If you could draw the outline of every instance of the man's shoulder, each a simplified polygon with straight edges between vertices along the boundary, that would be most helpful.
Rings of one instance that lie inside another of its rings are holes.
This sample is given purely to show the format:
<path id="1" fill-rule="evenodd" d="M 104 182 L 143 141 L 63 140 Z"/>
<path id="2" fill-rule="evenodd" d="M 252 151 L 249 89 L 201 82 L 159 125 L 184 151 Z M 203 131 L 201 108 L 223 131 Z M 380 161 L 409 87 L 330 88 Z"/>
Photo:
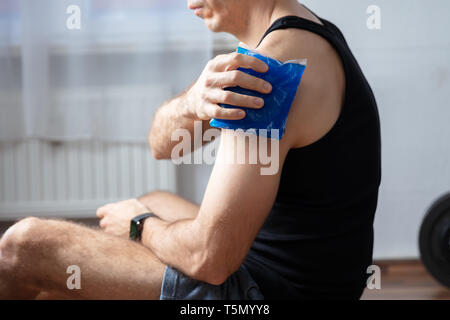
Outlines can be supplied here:
<path id="1" fill-rule="evenodd" d="M 333 53 L 334 49 L 326 39 L 320 35 L 304 29 L 296 28 L 290 28 L 286 29 L 278 29 L 271 32 L 265 37 L 258 48 L 258 50 L 269 52 L 279 60 L 284 61 L 298 58 L 298 55 L 310 56 L 314 55 L 323 58 Z"/>
<path id="2" fill-rule="evenodd" d="M 336 51 L 326 39 L 314 33 L 299 28 L 291 28 L 274 31 L 269 33 L 258 48 L 261 53 L 282 61 L 287 61 L 293 59 L 307 59 L 307 67 L 305 71 L 295 99 L 292 105 L 287 124 L 286 133 L 294 136 L 296 147 L 307 145 L 317 140 L 329 131 L 337 119 L 341 109 L 345 88 L 345 74 L 341 59 Z"/>

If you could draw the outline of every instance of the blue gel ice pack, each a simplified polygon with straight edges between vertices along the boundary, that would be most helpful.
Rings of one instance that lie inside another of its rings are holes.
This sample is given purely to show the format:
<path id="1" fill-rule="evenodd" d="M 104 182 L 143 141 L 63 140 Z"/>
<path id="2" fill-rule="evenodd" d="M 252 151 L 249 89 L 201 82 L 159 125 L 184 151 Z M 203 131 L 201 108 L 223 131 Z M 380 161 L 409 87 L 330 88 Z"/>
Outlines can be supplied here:
<path id="1" fill-rule="evenodd" d="M 271 83 L 272 87 L 272 91 L 268 94 L 264 94 L 239 87 L 230 87 L 224 89 L 234 92 L 246 95 L 258 97 L 264 99 L 264 106 L 259 109 L 254 109 L 228 105 L 229 104 L 220 104 L 221 107 L 228 108 L 238 108 L 246 111 L 246 115 L 243 119 L 237 120 L 227 120 L 212 118 L 209 124 L 213 127 L 228 129 L 243 129 L 261 136 L 272 137 L 271 129 L 279 129 L 279 134 L 273 138 L 281 139 L 284 135 L 288 114 L 294 99 L 304 71 L 307 65 L 303 62 L 298 60 L 291 60 L 284 63 L 239 46 L 236 52 L 258 58 L 267 64 L 270 67 L 266 73 L 260 73 L 250 69 L 242 68 L 238 68 L 238 70 L 257 77 Z M 259 129 L 267 129 L 262 131 Z M 254 131 L 248 129 L 255 129 Z"/>

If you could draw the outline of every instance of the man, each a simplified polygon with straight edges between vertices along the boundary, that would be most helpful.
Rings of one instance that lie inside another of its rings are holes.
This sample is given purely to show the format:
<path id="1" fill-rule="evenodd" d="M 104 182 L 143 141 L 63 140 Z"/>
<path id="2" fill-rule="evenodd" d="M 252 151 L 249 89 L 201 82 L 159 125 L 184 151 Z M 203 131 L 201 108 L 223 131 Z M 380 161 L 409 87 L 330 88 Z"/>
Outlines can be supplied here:
<path id="1" fill-rule="evenodd" d="M 308 58 L 308 65 L 288 117 L 285 133 L 279 144 L 280 171 L 273 175 L 261 175 L 262 164 L 239 164 L 220 161 L 235 150 L 232 141 L 238 133 L 222 129 L 216 161 L 202 202 L 200 206 L 167 192 L 155 191 L 143 197 L 107 205 L 97 210 L 102 232 L 64 221 L 26 218 L 10 228 L 0 241 L 0 298 L 45 298 L 58 297 L 99 299 L 261 299 L 265 298 L 318 299 L 359 299 L 364 288 L 367 268 L 372 262 L 373 222 L 381 176 L 379 118 L 372 92 L 338 29 L 328 21 L 319 18 L 295 0 L 194 0 L 187 3 L 213 32 L 229 32 L 250 48 L 264 55 L 283 61 L 302 58 Z M 205 130 L 211 118 L 240 119 L 244 117 L 237 108 L 220 108 L 219 102 L 249 108 L 262 108 L 265 101 L 223 90 L 228 87 L 239 86 L 268 94 L 274 85 L 236 70 L 242 67 L 265 73 L 268 67 L 260 60 L 244 55 L 233 53 L 219 56 L 208 63 L 198 80 L 182 94 L 165 104 L 157 111 L 149 137 L 149 143 L 155 159 L 168 159 L 177 141 L 171 141 L 172 131 L 181 128 L 194 132 L 194 121 L 202 121 Z M 148 211 L 157 215 L 144 220 L 140 243 L 128 240 L 130 220 Z M 81 290 L 68 290 L 66 268 L 71 265 L 78 265 L 83 273 Z M 248 157 L 251 148 L 247 146 L 244 151 Z"/>

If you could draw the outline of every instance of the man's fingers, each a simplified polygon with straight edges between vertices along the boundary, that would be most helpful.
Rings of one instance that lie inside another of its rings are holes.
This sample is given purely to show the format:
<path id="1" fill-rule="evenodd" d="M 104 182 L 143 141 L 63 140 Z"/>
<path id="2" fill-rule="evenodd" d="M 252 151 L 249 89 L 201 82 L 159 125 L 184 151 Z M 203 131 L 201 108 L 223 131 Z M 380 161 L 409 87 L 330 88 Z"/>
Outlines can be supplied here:
<path id="1" fill-rule="evenodd" d="M 204 74 L 203 80 L 194 92 L 201 103 L 196 111 L 197 117 L 203 120 L 214 118 L 220 119 L 233 120 L 243 119 L 246 115 L 245 111 L 237 108 L 224 108 L 219 106 L 219 104 L 225 104 L 238 107 L 252 108 L 257 109 L 263 107 L 264 103 L 263 99 L 257 97 L 235 93 L 224 89 L 237 86 L 262 93 L 267 94 L 271 92 L 272 88 L 271 84 L 257 77 L 248 74 L 236 69 L 241 68 L 251 69 L 257 72 L 263 73 L 268 71 L 268 65 L 264 62 L 254 57 L 238 53 L 230 53 L 232 54 L 220 55 L 208 62 L 206 70 Z"/>
<path id="2" fill-rule="evenodd" d="M 102 219 L 105 214 L 105 206 L 101 206 L 103 207 L 98 208 L 96 212 L 96 216 L 100 219 Z"/>
<path id="3" fill-rule="evenodd" d="M 264 104 L 264 100 L 261 98 L 253 96 L 245 95 L 237 93 L 227 90 L 221 90 L 217 89 L 212 93 L 211 102 L 218 104 L 226 104 L 234 106 L 250 108 L 254 109 L 258 109 L 262 108 Z"/>
<path id="4" fill-rule="evenodd" d="M 209 118 L 213 118 L 227 120 L 239 120 L 244 118 L 245 116 L 245 111 L 241 110 L 242 109 L 225 108 L 218 106 L 220 105 L 214 104 L 209 104 L 206 110 L 208 114 L 207 117 Z"/>
<path id="5" fill-rule="evenodd" d="M 112 210 L 115 203 L 109 203 L 97 209 L 96 214 L 96 216 L 100 219 L 104 217 L 108 212 Z"/>
<path id="6" fill-rule="evenodd" d="M 271 84 L 264 80 L 254 76 L 248 74 L 238 70 L 223 72 L 215 74 L 215 79 L 214 83 L 216 87 L 222 88 L 238 86 L 247 89 L 260 92 L 260 93 L 267 94 L 271 92 L 272 88 Z"/>
<path id="7" fill-rule="evenodd" d="M 241 68 L 251 69 L 257 72 L 264 73 L 268 71 L 268 65 L 262 61 L 254 57 L 238 53 L 233 53 L 219 56 L 216 58 L 217 60 L 214 65 L 214 69 L 217 71 L 228 71 L 235 70 Z"/>
<path id="8" fill-rule="evenodd" d="M 100 220 L 99 224 L 100 228 L 104 230 L 106 228 L 107 224 L 106 218 L 105 220 L 104 218 Z"/>

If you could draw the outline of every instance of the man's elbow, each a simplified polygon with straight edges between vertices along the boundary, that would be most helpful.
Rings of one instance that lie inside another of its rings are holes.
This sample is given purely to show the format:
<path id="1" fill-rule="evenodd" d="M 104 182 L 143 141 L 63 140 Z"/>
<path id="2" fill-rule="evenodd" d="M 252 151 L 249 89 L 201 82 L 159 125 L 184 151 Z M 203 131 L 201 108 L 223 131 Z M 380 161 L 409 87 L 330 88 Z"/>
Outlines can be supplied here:
<path id="1" fill-rule="evenodd" d="M 157 160 L 162 160 L 167 159 L 169 158 L 167 154 L 161 150 L 160 146 L 156 143 L 155 139 L 152 134 L 151 131 L 148 136 L 148 145 L 152 154 L 153 158 Z"/>
<path id="2" fill-rule="evenodd" d="M 208 274 L 202 274 L 196 279 L 212 285 L 219 286 L 221 285 L 227 280 L 228 276 L 224 276 L 224 275 L 217 272 L 215 272 L 215 273 L 207 275 Z"/>
<path id="3" fill-rule="evenodd" d="M 223 256 L 219 257 L 217 255 L 209 253 L 205 251 L 197 257 L 199 257 L 195 263 L 193 263 L 192 276 L 194 279 L 208 283 L 217 286 L 223 284 L 233 272 L 238 270 L 230 265 L 230 259 L 223 259 Z"/>
<path id="4" fill-rule="evenodd" d="M 217 286 L 222 285 L 227 279 L 227 278 L 231 275 L 226 272 L 221 267 L 215 268 L 204 268 L 202 267 L 197 271 L 193 274 L 193 278 L 197 280 L 202 281 L 209 284 Z"/>
<path id="5" fill-rule="evenodd" d="M 152 148 L 150 148 L 152 155 L 155 160 L 164 160 L 169 158 L 165 155 L 165 154 L 161 152 L 156 149 Z"/>

